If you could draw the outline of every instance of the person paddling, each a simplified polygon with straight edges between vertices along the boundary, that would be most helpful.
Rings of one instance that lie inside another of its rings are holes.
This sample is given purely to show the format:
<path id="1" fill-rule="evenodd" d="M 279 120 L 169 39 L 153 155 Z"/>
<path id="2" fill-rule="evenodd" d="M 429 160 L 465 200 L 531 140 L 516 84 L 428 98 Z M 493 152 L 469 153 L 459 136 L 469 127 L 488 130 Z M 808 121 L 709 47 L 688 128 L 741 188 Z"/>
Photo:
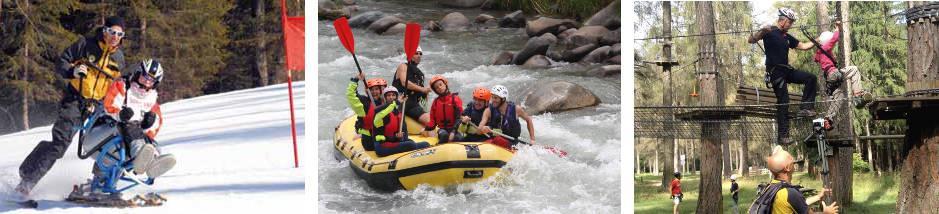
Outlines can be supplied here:
<path id="1" fill-rule="evenodd" d="M 436 75 L 431 78 L 430 84 L 437 95 L 432 104 L 430 111 L 430 121 L 425 126 L 425 131 L 432 131 L 436 128 L 439 128 L 436 134 L 439 140 L 438 143 L 444 143 L 453 141 L 455 139 L 461 139 L 462 135 L 456 130 L 460 124 L 460 115 L 462 111 L 462 102 L 457 93 L 450 92 L 448 80 L 441 75 Z"/>
<path id="2" fill-rule="evenodd" d="M 491 91 L 492 95 L 490 102 L 490 106 L 484 110 L 481 122 L 480 132 L 484 134 L 497 130 L 504 134 L 516 139 L 509 142 L 509 147 L 515 146 L 518 142 L 518 138 L 521 133 L 521 127 L 518 118 L 522 118 L 526 121 L 530 139 L 529 144 L 535 144 L 535 134 L 534 125 L 531 117 L 526 113 L 522 107 L 517 105 L 513 102 L 507 100 L 509 97 L 509 91 L 505 86 L 497 85 L 492 87 Z"/>
<path id="3" fill-rule="evenodd" d="M 488 136 L 480 132 L 476 125 L 481 123 L 484 111 L 487 109 L 491 94 L 490 90 L 484 87 L 477 87 L 473 92 L 473 100 L 468 104 L 467 104 L 462 113 L 460 118 L 461 122 L 457 130 L 463 137 L 460 141 L 471 142 L 484 141 L 490 139 Z"/>
<path id="4" fill-rule="evenodd" d="M 430 87 L 424 85 L 424 73 L 417 67 L 421 61 L 423 53 L 420 46 L 417 49 L 411 60 L 405 63 L 399 64 L 395 71 L 392 83 L 392 86 L 408 98 L 405 102 L 403 111 L 406 116 L 417 120 L 422 124 L 427 124 L 430 120 L 430 116 L 423 108 L 420 103 L 426 100 L 427 95 L 432 91 Z M 424 136 L 430 136 L 425 131 Z"/>
<path id="5" fill-rule="evenodd" d="M 357 136 L 361 141 L 363 148 L 367 151 L 374 151 L 374 140 L 373 133 L 364 127 L 365 121 L 366 111 L 375 106 L 380 106 L 384 104 L 384 99 L 382 99 L 381 93 L 387 85 L 386 81 L 380 78 L 373 78 L 366 81 L 368 92 L 374 100 L 370 101 L 368 96 L 363 95 L 359 95 L 357 89 L 358 85 L 358 81 L 365 76 L 361 73 L 356 77 L 352 78 L 347 88 L 346 97 L 350 105 L 350 107 L 356 115 L 357 119 L 355 125 Z"/>
<path id="6" fill-rule="evenodd" d="M 399 128 L 400 120 L 405 119 L 400 116 L 401 109 L 398 102 L 403 102 L 406 96 L 399 97 L 397 89 L 393 87 L 384 88 L 383 95 L 387 104 L 382 106 L 371 108 L 368 112 L 365 118 L 366 122 L 365 127 L 375 134 L 375 151 L 378 156 L 382 157 L 402 152 L 410 151 L 429 147 L 428 142 L 416 142 L 408 138 L 406 133 L 400 130 L 406 130 L 406 128 Z"/>

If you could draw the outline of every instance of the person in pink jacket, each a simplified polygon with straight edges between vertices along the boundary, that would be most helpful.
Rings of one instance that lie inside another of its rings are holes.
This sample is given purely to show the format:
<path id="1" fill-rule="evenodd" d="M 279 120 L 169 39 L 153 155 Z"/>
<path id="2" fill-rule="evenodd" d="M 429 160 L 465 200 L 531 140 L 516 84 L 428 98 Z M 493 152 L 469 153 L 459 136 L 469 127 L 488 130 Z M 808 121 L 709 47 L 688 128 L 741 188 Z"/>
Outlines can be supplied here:
<path id="1" fill-rule="evenodd" d="M 856 66 L 846 66 L 840 69 L 835 66 L 833 50 L 839 40 L 842 29 L 842 25 L 841 21 L 836 21 L 835 24 L 838 29 L 833 32 L 825 31 L 816 39 L 822 47 L 814 53 L 813 60 L 818 63 L 821 69 L 823 77 L 826 81 L 826 90 L 830 100 L 834 100 L 829 105 L 826 116 L 827 123 L 825 128 L 830 128 L 830 122 L 838 113 L 838 107 L 844 99 L 845 93 L 842 92 L 841 84 L 847 81 L 852 91 L 850 96 L 861 97 L 855 105 L 861 106 L 870 100 L 870 94 L 862 88 L 860 81 L 860 72 Z"/>

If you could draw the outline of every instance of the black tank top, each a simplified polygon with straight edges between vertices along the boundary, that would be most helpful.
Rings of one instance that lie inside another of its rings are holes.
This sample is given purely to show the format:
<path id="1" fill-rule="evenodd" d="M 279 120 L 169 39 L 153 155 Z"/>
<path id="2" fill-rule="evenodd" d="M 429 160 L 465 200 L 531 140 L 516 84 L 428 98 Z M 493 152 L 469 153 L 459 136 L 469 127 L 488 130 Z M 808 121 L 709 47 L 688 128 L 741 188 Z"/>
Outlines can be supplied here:
<path id="1" fill-rule="evenodd" d="M 419 99 L 422 100 L 426 97 L 426 94 L 418 91 L 410 90 L 406 89 L 405 85 L 400 81 L 396 74 L 393 78 L 392 86 L 396 88 L 400 92 L 408 95 L 408 102 L 419 102 Z M 416 83 L 420 86 L 424 87 L 424 75 L 421 70 L 417 66 L 417 64 L 410 63 L 406 63 L 407 67 L 406 80 L 410 82 Z"/>

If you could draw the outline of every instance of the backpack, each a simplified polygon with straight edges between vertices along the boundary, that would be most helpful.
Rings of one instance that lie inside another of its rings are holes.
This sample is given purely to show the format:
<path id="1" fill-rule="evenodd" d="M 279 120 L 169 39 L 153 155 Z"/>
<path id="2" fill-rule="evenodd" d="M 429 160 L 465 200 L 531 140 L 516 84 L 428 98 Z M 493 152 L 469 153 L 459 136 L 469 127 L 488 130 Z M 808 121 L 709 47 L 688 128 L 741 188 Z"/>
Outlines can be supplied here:
<path id="1" fill-rule="evenodd" d="M 751 214 L 768 214 L 772 213 L 772 208 L 775 197 L 778 191 L 784 188 L 801 188 L 801 186 L 796 185 L 792 185 L 788 183 L 783 182 L 769 184 L 767 183 L 762 183 L 758 186 L 757 191 L 758 193 L 756 198 L 749 208 L 748 213 Z"/>

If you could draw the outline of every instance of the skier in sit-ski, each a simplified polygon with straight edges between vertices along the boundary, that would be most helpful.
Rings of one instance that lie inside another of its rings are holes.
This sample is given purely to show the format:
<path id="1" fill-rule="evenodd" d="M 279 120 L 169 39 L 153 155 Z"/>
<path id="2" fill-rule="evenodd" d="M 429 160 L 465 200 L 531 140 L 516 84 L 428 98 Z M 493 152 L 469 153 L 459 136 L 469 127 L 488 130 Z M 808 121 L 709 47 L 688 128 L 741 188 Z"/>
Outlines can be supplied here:
<path id="1" fill-rule="evenodd" d="M 159 62 L 152 59 L 148 59 L 141 62 L 133 74 L 111 84 L 104 99 L 104 109 L 108 116 L 122 123 L 121 134 L 124 141 L 129 147 L 131 156 L 129 158 L 134 166 L 133 173 L 139 175 L 145 174 L 150 178 L 159 177 L 175 166 L 176 162 L 175 157 L 171 154 L 162 154 L 154 138 L 162 125 L 162 116 L 159 105 L 157 102 L 158 92 L 156 88 L 163 79 L 163 68 Z M 104 180 L 107 175 L 99 170 L 97 162 L 93 168 L 94 176 L 100 180 Z M 106 158 L 97 161 L 111 161 Z M 111 149 L 111 153 L 117 152 Z"/>

